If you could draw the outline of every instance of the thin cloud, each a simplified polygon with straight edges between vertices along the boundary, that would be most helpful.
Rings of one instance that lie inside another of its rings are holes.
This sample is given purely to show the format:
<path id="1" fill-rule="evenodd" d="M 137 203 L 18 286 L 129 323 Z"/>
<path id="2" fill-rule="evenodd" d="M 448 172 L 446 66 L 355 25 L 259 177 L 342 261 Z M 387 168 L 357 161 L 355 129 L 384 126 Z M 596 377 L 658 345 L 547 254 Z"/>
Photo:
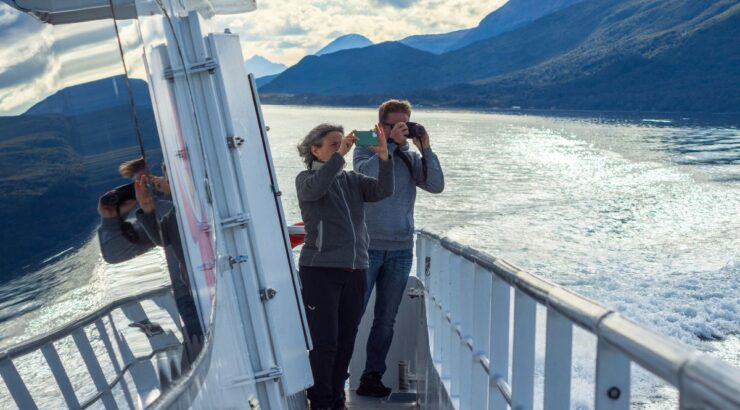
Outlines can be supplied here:
<path id="1" fill-rule="evenodd" d="M 375 0 L 375 4 L 376 3 L 380 5 L 390 6 L 403 9 L 409 7 L 418 1 L 416 0 Z"/>

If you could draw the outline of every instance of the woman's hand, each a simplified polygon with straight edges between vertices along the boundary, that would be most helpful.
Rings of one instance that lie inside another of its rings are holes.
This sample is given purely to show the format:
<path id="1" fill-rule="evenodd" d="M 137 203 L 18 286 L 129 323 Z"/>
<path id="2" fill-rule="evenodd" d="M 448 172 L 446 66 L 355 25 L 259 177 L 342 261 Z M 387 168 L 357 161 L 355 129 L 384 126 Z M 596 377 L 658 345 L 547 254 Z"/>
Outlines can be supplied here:
<path id="1" fill-rule="evenodd" d="M 150 181 L 150 177 L 146 174 L 142 174 L 135 182 L 135 190 L 136 198 L 143 212 L 147 214 L 151 214 L 155 209 L 155 204 L 154 199 L 152 195 L 147 186 Z"/>
<path id="2" fill-rule="evenodd" d="M 343 157 L 350 151 L 357 140 L 357 137 L 355 136 L 355 132 L 354 130 L 342 139 L 340 146 L 338 150 L 339 154 Z"/>
<path id="3" fill-rule="evenodd" d="M 388 151 L 387 140 L 386 136 L 384 133 L 383 128 L 381 124 L 375 124 L 375 131 L 378 138 L 378 146 L 370 146 L 369 148 L 377 154 L 380 159 L 384 161 L 388 160 L 389 155 Z"/>

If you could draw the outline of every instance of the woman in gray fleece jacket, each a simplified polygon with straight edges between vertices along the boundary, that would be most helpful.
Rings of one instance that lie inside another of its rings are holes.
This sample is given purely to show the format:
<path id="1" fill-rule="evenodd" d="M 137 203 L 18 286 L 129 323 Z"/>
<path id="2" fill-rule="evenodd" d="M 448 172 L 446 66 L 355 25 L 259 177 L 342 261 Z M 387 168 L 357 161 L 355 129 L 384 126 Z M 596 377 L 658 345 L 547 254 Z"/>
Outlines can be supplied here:
<path id="1" fill-rule="evenodd" d="M 309 132 L 297 149 L 308 169 L 296 176 L 296 188 L 307 237 L 299 261 L 302 294 L 313 344 L 310 356 L 314 385 L 307 391 L 312 409 L 344 409 L 344 385 L 362 312 L 368 264 L 368 238 L 364 214 L 364 203 L 378 201 L 392 195 L 394 184 L 393 170 L 382 129 L 377 127 L 379 145 L 372 148 L 380 159 L 378 179 L 351 171 L 344 171 L 344 157 L 351 149 L 357 139 L 353 132 L 345 137 L 343 127 L 330 124 L 320 124 Z"/>

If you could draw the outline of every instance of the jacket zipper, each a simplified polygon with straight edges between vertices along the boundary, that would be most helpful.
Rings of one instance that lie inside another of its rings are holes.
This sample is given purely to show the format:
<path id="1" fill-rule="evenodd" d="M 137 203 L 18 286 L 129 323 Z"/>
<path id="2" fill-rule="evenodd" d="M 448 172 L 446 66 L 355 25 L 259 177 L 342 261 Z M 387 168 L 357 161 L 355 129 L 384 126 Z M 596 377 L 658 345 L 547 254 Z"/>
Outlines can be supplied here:
<path id="1" fill-rule="evenodd" d="M 318 227 L 318 245 L 317 247 L 319 252 L 323 251 L 322 250 L 323 244 L 323 220 L 320 220 Z"/>
<path id="2" fill-rule="evenodd" d="M 339 186 L 339 190 L 346 208 L 349 221 L 352 229 L 353 237 L 353 258 L 352 269 L 355 270 L 356 254 L 356 232 L 352 220 L 350 210 L 341 186 Z M 336 182 L 339 183 L 339 181 Z"/>

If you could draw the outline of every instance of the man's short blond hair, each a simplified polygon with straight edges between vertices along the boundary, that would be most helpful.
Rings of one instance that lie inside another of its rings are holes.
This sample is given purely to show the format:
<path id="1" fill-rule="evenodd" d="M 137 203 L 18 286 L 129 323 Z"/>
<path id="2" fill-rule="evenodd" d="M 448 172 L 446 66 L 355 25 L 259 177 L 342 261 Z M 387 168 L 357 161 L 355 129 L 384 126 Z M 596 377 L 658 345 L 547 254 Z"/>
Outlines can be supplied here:
<path id="1" fill-rule="evenodd" d="M 119 167 L 119 173 L 124 177 L 131 179 L 136 175 L 141 172 L 147 170 L 147 166 L 144 158 L 143 157 L 136 159 L 127 161 L 122 163 Z"/>
<path id="2" fill-rule="evenodd" d="M 410 116 L 411 114 L 412 107 L 410 102 L 406 100 L 391 99 L 384 102 L 380 105 L 378 110 L 379 116 L 379 121 L 384 122 L 388 114 L 393 113 L 403 113 Z"/>

